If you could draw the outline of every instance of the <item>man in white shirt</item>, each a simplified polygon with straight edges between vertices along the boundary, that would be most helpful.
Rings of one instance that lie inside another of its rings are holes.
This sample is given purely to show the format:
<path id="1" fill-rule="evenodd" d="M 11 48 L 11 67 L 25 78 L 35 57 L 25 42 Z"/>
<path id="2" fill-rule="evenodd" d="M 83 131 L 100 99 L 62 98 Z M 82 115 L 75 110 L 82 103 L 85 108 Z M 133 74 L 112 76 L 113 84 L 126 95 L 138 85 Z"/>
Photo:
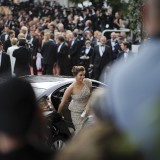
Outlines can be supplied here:
<path id="1" fill-rule="evenodd" d="M 90 67 L 93 67 L 94 69 L 94 79 L 99 80 L 99 78 L 105 66 L 109 65 L 112 61 L 112 54 L 111 47 L 106 45 L 106 41 L 107 41 L 105 36 L 102 36 L 100 40 L 100 45 L 95 46 L 94 50 L 94 54 L 93 54 L 91 62 Z"/>

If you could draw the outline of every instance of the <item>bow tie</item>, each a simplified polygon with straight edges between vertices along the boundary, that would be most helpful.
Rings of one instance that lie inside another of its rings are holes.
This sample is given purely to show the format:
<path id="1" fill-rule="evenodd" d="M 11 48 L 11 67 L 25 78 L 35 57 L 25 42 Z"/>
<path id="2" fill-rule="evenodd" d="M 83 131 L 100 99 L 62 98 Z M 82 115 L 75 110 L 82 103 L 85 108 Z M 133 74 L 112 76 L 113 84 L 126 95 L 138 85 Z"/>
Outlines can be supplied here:
<path id="1" fill-rule="evenodd" d="M 101 47 L 104 47 L 106 45 L 101 45 Z"/>

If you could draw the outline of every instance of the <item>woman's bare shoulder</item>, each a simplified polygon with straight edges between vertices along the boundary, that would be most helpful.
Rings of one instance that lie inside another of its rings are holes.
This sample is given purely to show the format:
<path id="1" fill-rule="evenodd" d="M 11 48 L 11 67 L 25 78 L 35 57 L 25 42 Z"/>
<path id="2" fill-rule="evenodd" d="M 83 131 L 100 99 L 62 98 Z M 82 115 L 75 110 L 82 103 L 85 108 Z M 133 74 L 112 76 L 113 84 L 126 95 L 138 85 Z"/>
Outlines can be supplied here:
<path id="1" fill-rule="evenodd" d="M 74 82 L 68 86 L 67 90 L 72 92 L 74 87 Z"/>

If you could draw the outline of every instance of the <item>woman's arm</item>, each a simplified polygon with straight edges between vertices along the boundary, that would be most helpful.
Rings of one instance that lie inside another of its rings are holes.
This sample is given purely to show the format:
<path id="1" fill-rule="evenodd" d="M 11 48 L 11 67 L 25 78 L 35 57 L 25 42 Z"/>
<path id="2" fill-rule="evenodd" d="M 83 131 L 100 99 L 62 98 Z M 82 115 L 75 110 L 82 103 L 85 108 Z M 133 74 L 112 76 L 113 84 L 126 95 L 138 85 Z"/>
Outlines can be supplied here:
<path id="1" fill-rule="evenodd" d="M 72 83 L 66 90 L 64 94 L 60 104 L 59 105 L 58 109 L 58 113 L 61 113 L 66 101 L 67 101 L 70 96 L 71 96 L 73 88 L 73 87 Z"/>
<path id="2" fill-rule="evenodd" d="M 120 19 L 119 24 L 120 24 L 120 28 L 125 28 L 125 26 L 122 19 Z"/>

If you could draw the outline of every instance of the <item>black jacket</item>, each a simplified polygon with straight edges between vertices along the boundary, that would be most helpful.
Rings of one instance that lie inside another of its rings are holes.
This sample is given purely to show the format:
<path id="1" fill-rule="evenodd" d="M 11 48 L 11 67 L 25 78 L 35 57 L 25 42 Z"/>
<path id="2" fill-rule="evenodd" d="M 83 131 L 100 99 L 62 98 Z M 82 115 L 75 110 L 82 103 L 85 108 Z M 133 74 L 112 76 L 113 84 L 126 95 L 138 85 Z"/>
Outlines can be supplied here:
<path id="1" fill-rule="evenodd" d="M 91 47 L 87 55 L 87 57 L 88 55 L 90 59 L 91 58 L 94 52 L 94 51 L 93 47 Z M 86 46 L 83 46 L 81 52 L 80 56 L 81 56 L 85 55 Z"/>
<path id="2" fill-rule="evenodd" d="M 51 157 L 55 156 L 54 155 L 54 153 L 52 153 L 49 151 L 45 149 L 46 150 L 42 149 L 35 149 L 37 148 L 30 146 L 32 145 L 27 145 L 19 149 L 17 149 L 13 151 L 6 154 L 0 154 L 0 159 L 3 160 L 51 160 Z"/>
<path id="3" fill-rule="evenodd" d="M 113 60 L 117 59 L 118 54 L 122 51 L 121 47 L 119 43 L 118 42 L 115 46 L 115 48 L 113 52 Z"/>
<path id="4" fill-rule="evenodd" d="M 16 75 L 17 76 L 22 76 L 30 74 L 30 62 L 31 54 L 29 50 L 25 47 L 22 46 L 18 48 L 19 49 L 14 50 L 13 55 L 14 58 L 15 56 L 16 60 L 15 65 L 14 72 Z"/>
<path id="5" fill-rule="evenodd" d="M 76 38 L 72 46 L 70 46 L 69 53 L 71 57 L 77 57 L 79 54 L 79 47 L 80 43 L 78 39 Z"/>
<path id="6" fill-rule="evenodd" d="M 39 46 L 39 42 L 38 37 L 37 39 L 34 35 L 32 43 L 33 46 L 32 47 L 32 56 L 36 56 L 38 52 Z"/>
<path id="7" fill-rule="evenodd" d="M 100 45 L 96 45 L 98 46 L 95 46 L 94 51 L 94 53 L 92 57 L 91 64 L 93 64 L 95 68 L 103 69 L 105 66 L 110 64 L 112 60 L 112 54 L 111 47 L 110 47 L 106 45 L 105 44 L 105 49 L 103 54 L 101 57 L 99 50 Z"/>
<path id="8" fill-rule="evenodd" d="M 64 42 L 59 51 L 58 53 L 58 47 L 57 50 L 57 63 L 60 69 L 60 74 L 62 75 L 66 75 L 66 76 L 71 74 L 71 66 L 70 61 L 68 57 L 69 53 L 69 48 L 66 44 L 65 42 Z"/>
<path id="9" fill-rule="evenodd" d="M 56 64 L 57 58 L 57 53 L 56 55 L 57 51 L 57 45 L 53 42 L 55 41 L 50 40 L 44 43 L 42 48 L 41 51 L 42 57 L 43 55 L 42 62 L 43 64 L 54 65 L 55 62 Z"/>
<path id="10" fill-rule="evenodd" d="M 10 46 L 11 48 L 11 40 L 9 39 L 5 41 L 4 44 L 4 49 L 6 53 L 7 51 L 7 50 Z"/>
<path id="11" fill-rule="evenodd" d="M 6 77 L 11 76 L 11 66 L 9 54 L 8 56 L 6 53 L 2 52 L 1 62 L 0 69 L 0 76 L 2 77 Z"/>

